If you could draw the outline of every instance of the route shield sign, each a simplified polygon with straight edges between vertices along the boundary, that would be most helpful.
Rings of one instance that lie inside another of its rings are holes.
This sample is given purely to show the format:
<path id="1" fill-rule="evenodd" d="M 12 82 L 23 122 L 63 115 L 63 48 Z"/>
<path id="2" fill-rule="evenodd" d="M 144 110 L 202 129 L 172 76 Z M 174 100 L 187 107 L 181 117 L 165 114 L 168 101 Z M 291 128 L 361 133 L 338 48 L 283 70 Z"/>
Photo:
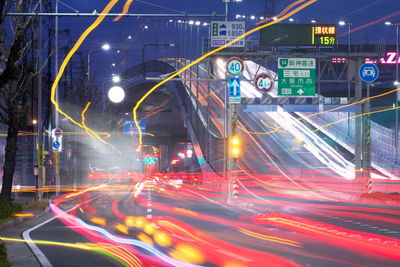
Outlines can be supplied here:
<path id="1" fill-rule="evenodd" d="M 255 78 L 254 82 L 256 89 L 258 89 L 260 92 L 265 93 L 269 92 L 272 89 L 274 82 L 273 78 L 269 75 L 265 73 L 261 73 Z"/>
<path id="2" fill-rule="evenodd" d="M 359 75 L 362 81 L 367 82 L 373 82 L 377 79 L 379 75 L 379 71 L 378 67 L 374 64 L 370 63 L 366 63 L 361 66 L 359 71 Z"/>
<path id="3" fill-rule="evenodd" d="M 315 96 L 316 86 L 316 62 L 315 58 L 278 58 L 278 96 Z"/>
<path id="4" fill-rule="evenodd" d="M 220 47 L 242 35 L 245 33 L 245 22 L 241 21 L 211 21 L 211 47 Z M 236 42 L 229 47 L 245 47 L 245 40 L 243 39 Z"/>

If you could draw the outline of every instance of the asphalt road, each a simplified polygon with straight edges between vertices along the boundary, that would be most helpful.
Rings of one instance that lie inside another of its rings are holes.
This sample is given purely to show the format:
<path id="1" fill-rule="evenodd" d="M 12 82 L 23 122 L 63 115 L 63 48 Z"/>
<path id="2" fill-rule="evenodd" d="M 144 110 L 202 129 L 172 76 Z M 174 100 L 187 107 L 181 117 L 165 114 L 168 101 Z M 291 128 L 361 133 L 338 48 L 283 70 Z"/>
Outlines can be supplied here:
<path id="1" fill-rule="evenodd" d="M 30 232 L 30 237 L 34 240 L 44 240 L 60 242 L 66 244 L 86 244 L 91 243 L 96 245 L 108 243 L 125 249 L 125 254 L 118 253 L 112 254 L 127 264 L 128 254 L 137 256 L 144 266 L 186 266 L 187 261 L 205 266 L 254 266 L 320 266 L 398 266 L 400 262 L 398 251 L 400 243 L 400 234 L 398 226 L 400 221 L 400 208 L 392 206 L 377 205 L 317 200 L 309 200 L 291 195 L 264 195 L 261 199 L 250 196 L 227 202 L 223 196 L 215 194 L 202 186 L 188 185 L 175 189 L 161 181 L 154 188 L 144 189 L 135 200 L 132 196 L 132 191 L 112 190 L 85 193 L 75 198 L 79 207 L 71 212 L 70 219 L 79 218 L 75 223 L 55 219 Z M 121 263 L 107 254 L 56 245 L 42 245 L 37 246 L 52 266 L 121 266 Z M 156 238 L 161 232 L 167 233 L 169 242 L 164 243 Z M 155 224 L 159 232 L 149 231 L 146 225 Z M 142 240 L 127 246 L 128 240 Z M 137 221 L 131 224 L 127 218 L 133 218 Z M 124 224 L 126 228 L 116 228 Z M 104 223 L 99 223 L 101 217 Z"/>

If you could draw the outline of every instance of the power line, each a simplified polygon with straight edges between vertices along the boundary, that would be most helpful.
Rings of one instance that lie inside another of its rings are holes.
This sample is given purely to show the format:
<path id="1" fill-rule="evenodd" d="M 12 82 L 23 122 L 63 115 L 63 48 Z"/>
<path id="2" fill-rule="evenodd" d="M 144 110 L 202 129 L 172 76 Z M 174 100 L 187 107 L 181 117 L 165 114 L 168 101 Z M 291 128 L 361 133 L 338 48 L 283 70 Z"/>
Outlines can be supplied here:
<path id="1" fill-rule="evenodd" d="M 29 13 L 17 13 L 11 12 L 6 14 L 5 16 L 33 16 L 64 17 L 97 17 L 101 16 L 112 17 L 117 17 L 122 15 L 125 17 L 225 17 L 225 15 L 219 14 L 215 12 L 208 14 L 188 14 L 186 13 L 178 14 L 134 14 L 130 13 L 128 14 L 112 13 L 108 14 L 98 13 L 95 11 L 92 13 L 78 13 L 80 12 L 72 13 L 40 13 L 42 12 L 36 13 L 31 12 Z"/>

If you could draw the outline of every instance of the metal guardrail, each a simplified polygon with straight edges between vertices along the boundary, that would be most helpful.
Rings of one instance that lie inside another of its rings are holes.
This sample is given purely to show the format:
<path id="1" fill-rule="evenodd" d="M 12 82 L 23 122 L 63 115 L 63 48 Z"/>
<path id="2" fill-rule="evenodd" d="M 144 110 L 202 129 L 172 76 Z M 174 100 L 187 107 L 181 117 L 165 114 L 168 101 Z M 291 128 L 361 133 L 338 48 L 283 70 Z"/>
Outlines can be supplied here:
<path id="1" fill-rule="evenodd" d="M 183 107 L 184 116 L 186 117 L 191 124 L 203 153 L 204 158 L 208 163 L 215 173 L 220 173 L 223 171 L 224 161 L 224 139 L 214 134 L 216 131 L 215 127 L 210 123 L 208 128 L 206 119 L 207 117 L 204 107 L 199 102 L 196 95 L 181 81 L 175 80 L 173 81 L 175 90 L 170 90 L 183 101 L 179 101 Z M 126 79 L 126 83 L 132 85 L 136 83 L 140 83 L 146 80 L 146 75 L 151 73 L 154 77 L 154 73 L 163 74 L 169 74 L 177 71 L 177 62 L 168 63 L 160 60 L 151 60 L 138 65 L 126 71 L 123 75 Z"/>
<path id="2" fill-rule="evenodd" d="M 199 102 L 197 98 L 192 91 L 182 84 L 183 86 L 178 88 L 179 95 L 183 101 L 183 105 L 185 109 L 187 117 L 191 123 L 206 161 L 216 173 L 223 173 L 224 163 L 224 139 L 215 135 L 210 127 L 207 127 L 207 123 L 205 119 L 207 115 L 202 112 L 201 104 Z"/>
<path id="3" fill-rule="evenodd" d="M 371 137 L 372 153 L 371 157 L 373 163 L 389 171 L 398 171 L 400 168 L 400 160 L 399 155 L 395 153 L 395 148 L 396 134 L 394 130 L 388 128 L 378 124 L 379 123 L 371 122 Z M 348 120 L 348 115 L 353 116 L 355 113 L 339 112 L 331 112 L 311 117 L 308 119 L 320 126 L 329 124 L 335 122 L 339 122 L 328 126 L 324 128 L 339 140 L 344 143 L 350 148 L 354 148 L 355 144 L 355 127 L 353 119 Z M 400 134 L 397 132 L 398 138 L 397 137 L 398 147 L 400 147 Z M 310 113 L 301 113 L 304 115 L 310 115 Z"/>

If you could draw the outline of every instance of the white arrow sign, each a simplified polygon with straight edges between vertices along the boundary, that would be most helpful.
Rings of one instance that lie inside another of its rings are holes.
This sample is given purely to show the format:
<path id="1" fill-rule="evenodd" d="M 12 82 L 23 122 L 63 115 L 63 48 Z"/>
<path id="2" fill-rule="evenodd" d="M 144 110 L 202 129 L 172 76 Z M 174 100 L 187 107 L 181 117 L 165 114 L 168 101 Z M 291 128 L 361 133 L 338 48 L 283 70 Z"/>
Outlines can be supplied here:
<path id="1" fill-rule="evenodd" d="M 300 95 L 304 94 L 304 91 L 301 89 L 300 89 L 296 92 Z"/>
<path id="2" fill-rule="evenodd" d="M 240 86 L 236 79 L 235 79 L 232 84 L 233 90 L 234 90 L 234 94 L 235 96 L 238 95 L 238 89 L 240 89 Z"/>

